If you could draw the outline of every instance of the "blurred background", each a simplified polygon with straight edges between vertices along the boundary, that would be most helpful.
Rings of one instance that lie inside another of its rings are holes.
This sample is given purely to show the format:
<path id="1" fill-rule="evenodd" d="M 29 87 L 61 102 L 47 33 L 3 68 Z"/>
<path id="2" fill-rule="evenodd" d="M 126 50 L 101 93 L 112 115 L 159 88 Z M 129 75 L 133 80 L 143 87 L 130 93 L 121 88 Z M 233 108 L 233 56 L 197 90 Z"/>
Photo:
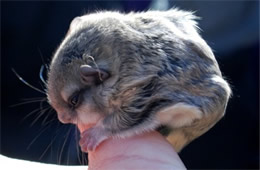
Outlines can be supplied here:
<path id="1" fill-rule="evenodd" d="M 64 37 L 73 18 L 87 13 L 105 9 L 125 12 L 134 11 L 141 11 L 150 9 L 163 10 L 175 7 L 185 10 L 196 11 L 196 15 L 200 16 L 199 25 L 202 30 L 201 35 L 213 49 L 223 74 L 232 86 L 233 96 L 228 105 L 225 117 L 207 133 L 191 143 L 179 154 L 188 169 L 259 169 L 259 163 L 259 1 L 191 1 L 149 0 L 143 1 L 77 1 L 73 2 L 67 1 L 47 1 L 43 2 L 23 1 L 1 1 L 1 136 L 1 154 L 12 157 L 43 162 L 75 165 L 87 163 L 86 156 L 79 151 L 77 145 L 78 134 L 76 128 L 71 125 L 63 125 L 57 121 L 55 112 L 49 109 L 45 99 L 45 95 L 32 89 L 20 81 L 11 70 L 13 68 L 28 82 L 43 90 L 45 85 L 41 81 L 39 75 L 41 66 L 49 63 L 53 53 Z M 46 69 L 43 74 L 46 79 Z"/>

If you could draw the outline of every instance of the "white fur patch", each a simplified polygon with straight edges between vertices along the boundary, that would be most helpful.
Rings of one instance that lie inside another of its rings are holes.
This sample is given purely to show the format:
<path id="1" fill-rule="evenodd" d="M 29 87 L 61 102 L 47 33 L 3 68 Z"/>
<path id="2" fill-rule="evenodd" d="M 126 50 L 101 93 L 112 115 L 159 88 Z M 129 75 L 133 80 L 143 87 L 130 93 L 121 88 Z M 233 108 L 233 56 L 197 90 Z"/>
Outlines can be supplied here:
<path id="1" fill-rule="evenodd" d="M 80 105 L 82 106 L 76 109 L 77 113 L 77 117 L 81 122 L 82 123 L 85 125 L 92 124 L 96 124 L 99 120 L 103 119 L 103 114 L 98 112 L 93 108 L 93 104 L 84 103 Z"/>
<path id="2" fill-rule="evenodd" d="M 162 110 L 157 113 L 157 118 L 160 122 L 162 124 L 167 125 L 171 127 L 176 128 L 184 126 L 189 125 L 196 119 L 200 119 L 202 117 L 202 113 L 196 106 L 192 106 L 184 103 L 178 103 L 166 108 Z"/>

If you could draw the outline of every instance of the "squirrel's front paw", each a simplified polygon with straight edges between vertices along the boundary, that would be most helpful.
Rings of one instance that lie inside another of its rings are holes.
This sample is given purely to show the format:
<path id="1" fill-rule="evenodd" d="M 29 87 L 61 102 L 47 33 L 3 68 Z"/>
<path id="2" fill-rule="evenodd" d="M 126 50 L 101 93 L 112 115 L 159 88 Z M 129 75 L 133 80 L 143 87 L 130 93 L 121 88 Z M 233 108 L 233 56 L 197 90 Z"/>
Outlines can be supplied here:
<path id="1" fill-rule="evenodd" d="M 79 142 L 81 149 L 83 152 L 94 151 L 99 144 L 110 136 L 108 135 L 107 131 L 104 128 L 100 127 L 93 127 L 89 129 L 88 129 L 81 134 L 81 138 Z"/>

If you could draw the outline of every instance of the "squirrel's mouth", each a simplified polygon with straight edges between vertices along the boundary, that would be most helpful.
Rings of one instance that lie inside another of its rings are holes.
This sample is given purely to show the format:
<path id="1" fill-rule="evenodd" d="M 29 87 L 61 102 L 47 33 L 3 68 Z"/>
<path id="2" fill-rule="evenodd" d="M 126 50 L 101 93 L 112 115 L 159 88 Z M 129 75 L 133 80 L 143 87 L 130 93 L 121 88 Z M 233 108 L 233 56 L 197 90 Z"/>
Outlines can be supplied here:
<path id="1" fill-rule="evenodd" d="M 94 123 L 86 124 L 78 123 L 77 126 L 80 132 L 81 133 L 90 128 L 94 126 L 95 124 Z"/>

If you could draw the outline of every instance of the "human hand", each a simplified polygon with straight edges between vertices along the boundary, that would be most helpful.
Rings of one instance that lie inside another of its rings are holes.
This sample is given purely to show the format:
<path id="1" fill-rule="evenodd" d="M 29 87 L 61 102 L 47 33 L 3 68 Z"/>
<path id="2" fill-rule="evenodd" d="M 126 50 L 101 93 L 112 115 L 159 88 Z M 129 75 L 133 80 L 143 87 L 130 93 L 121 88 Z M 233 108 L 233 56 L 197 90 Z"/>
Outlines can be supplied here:
<path id="1" fill-rule="evenodd" d="M 88 153 L 89 163 L 88 170 L 98 169 L 99 170 L 125 170 L 129 169 L 140 170 L 148 170 L 158 169 L 162 170 L 166 169 L 177 170 L 181 170 L 186 169 L 184 165 L 177 154 L 169 143 L 159 133 L 154 131 L 155 132 L 149 132 L 123 139 L 113 139 L 111 138 L 106 140 L 97 147 L 95 151 Z M 66 166 L 47 164 L 32 162 L 28 161 L 9 158 L 4 156 L 0 155 L 0 163 L 2 169 L 14 169 L 18 167 L 23 167 L 29 170 L 37 169 L 62 170 L 60 169 L 74 170 L 87 169 L 87 167 L 81 166 Z"/>
<path id="2" fill-rule="evenodd" d="M 184 165 L 177 154 L 172 147 L 166 140 L 163 136 L 157 132 L 153 131 L 130 137 L 123 139 L 116 139 L 110 138 L 101 143 L 96 149 L 95 151 L 91 151 L 88 153 L 89 165 L 89 170 L 97 169 L 102 170 L 107 170 L 114 169 L 112 170 L 123 169 L 176 169 L 180 170 L 182 169 L 186 169 Z M 81 128 L 80 131 L 82 132 L 85 130 Z"/>

